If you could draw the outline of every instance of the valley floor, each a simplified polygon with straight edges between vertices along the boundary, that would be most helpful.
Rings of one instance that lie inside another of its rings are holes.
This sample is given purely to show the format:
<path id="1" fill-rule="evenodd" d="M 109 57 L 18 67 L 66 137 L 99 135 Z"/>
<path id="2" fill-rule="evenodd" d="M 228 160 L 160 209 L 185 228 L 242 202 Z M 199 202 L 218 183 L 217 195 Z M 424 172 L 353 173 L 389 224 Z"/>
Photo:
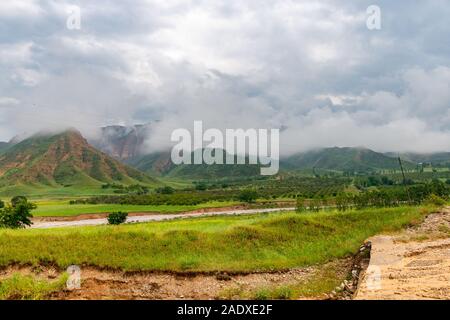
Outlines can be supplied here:
<path id="1" fill-rule="evenodd" d="M 169 299 L 349 299 L 356 288 L 361 267 L 358 265 L 356 279 L 354 274 L 357 261 L 355 254 L 360 253 L 365 240 L 378 234 L 396 234 L 400 229 L 411 228 L 395 238 L 399 245 L 403 241 L 434 240 L 449 236 L 449 225 L 441 222 L 448 219 L 448 212 L 430 215 L 432 208 L 416 207 L 401 207 L 386 209 L 371 209 L 341 213 L 336 211 L 313 213 L 270 213 L 235 216 L 215 216 L 127 225 L 9 231 L 0 229 L 0 299 Z M 443 297 L 448 297 L 447 262 L 441 255 L 439 259 L 435 256 L 425 264 L 421 262 L 415 267 L 423 268 L 432 267 L 431 261 L 443 261 L 434 279 L 437 288 L 442 288 Z M 81 267 L 81 290 L 67 291 L 64 286 L 65 268 L 73 263 Z M 386 273 L 388 279 L 399 277 L 397 285 L 404 283 L 402 274 L 414 265 L 402 266 L 397 272 Z M 367 272 L 357 298 L 371 298 L 367 292 Z M 371 263 L 375 260 L 378 244 L 374 241 L 374 253 Z M 415 280 L 432 281 L 427 278 L 416 278 Z"/>

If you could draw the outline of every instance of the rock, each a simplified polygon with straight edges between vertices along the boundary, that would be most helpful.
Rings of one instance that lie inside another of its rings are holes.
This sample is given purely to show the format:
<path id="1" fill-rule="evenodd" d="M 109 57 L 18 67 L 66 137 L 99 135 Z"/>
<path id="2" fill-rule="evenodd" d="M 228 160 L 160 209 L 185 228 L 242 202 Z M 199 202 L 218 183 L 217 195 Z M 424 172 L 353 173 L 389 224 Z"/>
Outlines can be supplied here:
<path id="1" fill-rule="evenodd" d="M 221 273 L 216 275 L 216 279 L 220 281 L 228 281 L 232 280 L 231 276 L 227 275 L 229 274 L 223 273 Z"/>

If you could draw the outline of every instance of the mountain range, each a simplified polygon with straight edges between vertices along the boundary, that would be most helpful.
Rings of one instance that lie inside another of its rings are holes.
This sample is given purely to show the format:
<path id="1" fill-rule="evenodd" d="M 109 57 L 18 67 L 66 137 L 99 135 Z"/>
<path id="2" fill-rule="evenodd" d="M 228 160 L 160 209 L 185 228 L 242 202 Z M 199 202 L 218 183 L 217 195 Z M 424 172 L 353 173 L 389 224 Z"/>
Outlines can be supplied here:
<path id="1" fill-rule="evenodd" d="M 334 147 L 315 150 L 296 154 L 287 158 L 282 161 L 282 167 L 286 169 L 311 169 L 315 168 L 322 169 L 342 171 L 365 172 L 383 170 L 399 170 L 399 162 L 397 157 L 391 156 L 376 152 L 366 148 L 353 148 L 343 147 L 345 148 Z M 403 161 L 403 165 L 405 169 L 415 169 L 417 165 L 409 161 Z"/>
<path id="2" fill-rule="evenodd" d="M 113 126 L 101 128 L 99 136 L 88 141 L 79 132 L 74 129 L 57 134 L 37 134 L 23 140 L 15 139 L 8 143 L 0 141 L 0 186 L 19 184 L 34 184 L 50 186 L 69 186 L 98 185 L 113 182 L 124 184 L 159 184 L 158 177 L 167 177 L 185 179 L 211 179 L 228 177 L 259 176 L 259 165 L 174 165 L 170 158 L 170 152 L 155 152 L 146 154 L 142 152 L 146 137 L 151 132 L 151 124 L 131 127 Z M 280 171 L 292 171 L 310 169 L 321 169 L 334 171 L 369 172 L 399 169 L 398 154 L 390 153 L 383 154 L 364 148 L 343 148 L 336 147 L 320 149 L 299 153 L 283 158 L 280 162 Z M 417 163 L 450 164 L 450 153 L 419 154 L 415 153 L 400 154 L 405 170 L 411 170 L 417 168 Z"/>

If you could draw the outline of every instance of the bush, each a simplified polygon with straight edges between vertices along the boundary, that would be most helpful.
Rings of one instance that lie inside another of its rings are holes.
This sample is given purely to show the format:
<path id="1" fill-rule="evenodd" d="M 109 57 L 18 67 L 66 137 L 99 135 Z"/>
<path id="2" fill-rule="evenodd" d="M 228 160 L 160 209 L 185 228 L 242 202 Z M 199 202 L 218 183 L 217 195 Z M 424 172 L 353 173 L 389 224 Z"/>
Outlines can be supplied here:
<path id="1" fill-rule="evenodd" d="M 300 197 L 298 197 L 296 203 L 296 212 L 300 213 L 308 210 L 308 206 L 304 198 Z"/>
<path id="2" fill-rule="evenodd" d="M 0 201 L 0 209 L 1 209 L 5 207 L 5 203 L 1 200 Z"/>
<path id="3" fill-rule="evenodd" d="M 164 186 L 166 187 L 157 188 L 156 191 L 157 193 L 162 194 L 173 194 L 175 190 L 172 187 L 168 186 Z"/>
<path id="4" fill-rule="evenodd" d="M 36 208 L 36 204 L 28 202 L 26 198 L 22 196 L 18 196 L 11 199 L 11 205 L 5 206 L 3 202 L 0 206 L 0 227 L 5 228 L 10 228 L 15 229 L 24 228 L 32 224 L 31 220 L 32 216 L 31 211 Z"/>
<path id="5" fill-rule="evenodd" d="M 239 194 L 238 199 L 241 201 L 249 203 L 253 203 L 258 197 L 258 195 L 256 191 L 250 190 L 244 190 Z"/>
<path id="6" fill-rule="evenodd" d="M 109 224 L 112 225 L 119 225 L 125 222 L 128 216 L 128 213 L 124 212 L 114 212 L 109 214 L 107 219 Z"/>
<path id="7" fill-rule="evenodd" d="M 427 204 L 438 206 L 443 206 L 446 204 L 446 200 L 434 194 L 432 194 L 428 196 L 428 197 L 425 201 L 426 205 Z"/>

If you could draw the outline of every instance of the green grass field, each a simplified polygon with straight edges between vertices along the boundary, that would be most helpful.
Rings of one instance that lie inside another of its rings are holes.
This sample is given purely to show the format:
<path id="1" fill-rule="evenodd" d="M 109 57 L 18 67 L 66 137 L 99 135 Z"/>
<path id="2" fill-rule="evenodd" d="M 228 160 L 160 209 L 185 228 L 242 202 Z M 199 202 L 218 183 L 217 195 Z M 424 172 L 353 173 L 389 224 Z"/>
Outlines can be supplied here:
<path id="1" fill-rule="evenodd" d="M 37 217 L 53 217 L 74 216 L 91 213 L 107 213 L 121 211 L 130 213 L 143 212 L 168 213 L 176 213 L 206 208 L 223 207 L 238 204 L 237 202 L 210 202 L 192 206 L 184 205 L 180 205 L 176 206 L 172 205 L 131 205 L 109 204 L 89 205 L 91 204 L 80 204 L 70 205 L 69 200 L 65 199 L 66 200 L 42 200 L 36 201 L 37 209 L 33 211 L 33 215 Z"/>
<path id="2" fill-rule="evenodd" d="M 131 225 L 71 228 L 42 230 L 0 230 L 0 267 L 14 263 L 31 265 L 52 264 L 64 268 L 72 264 L 114 268 L 125 270 L 198 271 L 249 271 L 281 269 L 304 266 L 325 262 L 355 253 L 363 241 L 373 235 L 383 232 L 391 232 L 420 221 L 429 209 L 414 207 L 403 207 L 388 209 L 373 209 L 341 213 L 335 212 L 305 213 L 278 213 L 242 216 L 210 217 Z"/>

